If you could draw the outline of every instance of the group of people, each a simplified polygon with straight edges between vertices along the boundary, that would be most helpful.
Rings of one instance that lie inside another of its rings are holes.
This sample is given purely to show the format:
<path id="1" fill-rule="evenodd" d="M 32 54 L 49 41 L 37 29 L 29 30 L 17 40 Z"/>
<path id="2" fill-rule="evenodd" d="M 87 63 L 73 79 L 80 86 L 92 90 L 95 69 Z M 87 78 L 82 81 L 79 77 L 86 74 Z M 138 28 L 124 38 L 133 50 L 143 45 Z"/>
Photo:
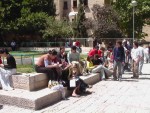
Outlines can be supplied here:
<path id="1" fill-rule="evenodd" d="M 122 77 L 122 75 L 124 72 L 125 71 L 133 71 L 133 76 L 130 78 L 136 78 L 137 80 L 142 73 L 142 69 L 144 61 L 144 59 L 147 64 L 150 60 L 150 48 L 147 46 L 144 48 L 141 43 L 139 43 L 136 41 L 133 42 L 133 46 L 126 40 L 120 41 L 122 40 L 117 40 L 115 45 L 107 48 L 107 49 L 102 47 L 100 48 L 97 46 L 90 51 L 88 55 L 88 59 L 91 59 L 86 61 L 90 61 L 90 65 L 88 65 L 88 67 L 93 66 L 90 68 L 92 68 L 91 72 L 101 72 L 103 77 L 105 76 L 105 79 L 109 78 L 110 75 L 113 75 L 113 80 L 117 80 L 121 81 Z M 95 59 L 96 56 L 97 58 L 97 59 L 101 60 L 101 63 L 96 64 L 91 60 Z M 92 62 L 92 66 L 91 64 Z"/>
<path id="2" fill-rule="evenodd" d="M 122 40 L 117 40 L 115 45 L 113 46 L 115 47 L 108 47 L 107 49 L 103 47 L 96 46 L 91 50 L 89 52 L 85 61 L 82 61 L 80 57 L 80 52 L 77 51 L 78 48 L 76 46 L 72 46 L 70 51 L 67 54 L 65 51 L 65 47 L 60 47 L 59 52 L 54 49 L 48 51 L 48 53 L 41 56 L 39 58 L 35 65 L 35 71 L 39 73 L 46 73 L 47 76 L 50 81 L 57 81 L 59 85 L 60 84 L 61 84 L 69 89 L 73 89 L 72 97 L 73 96 L 78 96 L 83 93 L 86 93 L 86 89 L 91 87 L 91 86 L 85 83 L 80 77 L 81 76 L 85 73 L 99 73 L 101 80 L 103 79 L 107 79 L 112 76 L 113 76 L 113 80 L 117 80 L 121 81 L 122 77 L 122 73 L 123 74 L 125 70 L 132 71 L 133 71 L 133 76 L 130 78 L 137 79 L 138 79 L 140 74 L 142 74 L 142 68 L 144 61 L 145 60 L 148 64 L 149 60 L 150 51 L 148 47 L 144 48 L 136 41 L 134 41 L 132 47 L 131 47 L 130 43 L 126 40 L 120 41 Z M 0 59 L 0 81 L 2 85 L 3 90 L 13 90 L 13 89 L 10 85 L 9 77 L 13 74 L 17 73 L 16 72 L 16 63 L 15 58 L 11 55 L 9 53 L 7 49 L 1 49 L 0 52 L 0 57 L 6 57 L 7 61 L 7 65 L 2 64 L 2 62 Z"/>
<path id="3" fill-rule="evenodd" d="M 79 63 L 80 61 L 80 53 L 77 52 L 77 50 L 76 46 L 72 46 L 71 49 L 71 51 L 67 53 L 65 51 L 65 47 L 60 47 L 60 49 L 58 53 L 55 49 L 51 50 L 46 54 L 40 57 L 38 61 L 35 66 L 36 73 L 37 72 L 42 73 L 46 73 L 50 81 L 56 81 L 69 89 L 73 89 L 72 97 L 73 96 L 79 96 L 79 94 L 86 92 L 86 88 L 87 88 L 91 87 L 83 81 L 80 77 L 82 74 Z M 75 84 L 74 86 L 69 84 Z M 52 83 L 54 82 L 49 82 Z"/>

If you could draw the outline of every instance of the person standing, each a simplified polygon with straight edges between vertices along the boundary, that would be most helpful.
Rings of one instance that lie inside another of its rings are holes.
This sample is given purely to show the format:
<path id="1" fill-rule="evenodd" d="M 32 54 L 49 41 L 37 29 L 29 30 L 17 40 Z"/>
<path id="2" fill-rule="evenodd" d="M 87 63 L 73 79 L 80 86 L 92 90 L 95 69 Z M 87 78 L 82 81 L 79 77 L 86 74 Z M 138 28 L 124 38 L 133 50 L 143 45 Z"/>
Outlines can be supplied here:
<path id="1" fill-rule="evenodd" d="M 118 40 L 117 42 L 116 40 L 116 45 L 114 49 L 113 50 L 114 63 L 114 67 L 113 72 L 114 72 L 113 75 L 113 79 L 115 80 L 119 80 L 120 81 L 122 77 L 122 65 L 124 65 L 125 60 L 125 56 L 124 49 L 122 45 L 122 41 Z M 118 69 L 118 76 L 116 75 L 117 73 L 117 67 Z"/>
<path id="2" fill-rule="evenodd" d="M 139 67 L 139 74 L 142 75 L 142 70 L 144 62 L 144 47 L 143 49 L 141 42 L 138 47 L 139 52 L 140 56 Z"/>
<path id="3" fill-rule="evenodd" d="M 12 52 L 13 51 L 17 50 L 16 49 L 16 42 L 13 40 L 11 43 Z"/>
<path id="4" fill-rule="evenodd" d="M 76 49 L 77 47 L 77 52 L 80 53 L 82 52 L 81 44 L 80 41 L 77 40 L 75 43 Z"/>
<path id="5" fill-rule="evenodd" d="M 16 64 L 15 58 L 11 55 L 9 53 L 7 49 L 1 49 L 0 52 L 0 56 L 5 57 L 6 57 L 7 63 L 7 65 L 5 65 L 1 63 L 0 66 L 0 81 L 2 85 L 2 89 L 6 91 L 10 90 L 14 90 L 13 89 L 10 85 L 10 82 L 9 77 L 14 74 L 16 73 L 16 67 L 17 69 Z"/>
<path id="6" fill-rule="evenodd" d="M 139 65 L 140 57 L 140 53 L 138 49 L 138 42 L 134 41 L 133 44 L 133 49 L 131 50 L 132 64 L 133 76 L 130 78 L 133 78 L 138 79 L 139 77 L 139 72 L 138 74 L 139 70 Z"/>
<path id="7" fill-rule="evenodd" d="M 144 58 L 146 63 L 150 62 L 149 61 L 149 49 L 147 45 L 144 50 Z"/>

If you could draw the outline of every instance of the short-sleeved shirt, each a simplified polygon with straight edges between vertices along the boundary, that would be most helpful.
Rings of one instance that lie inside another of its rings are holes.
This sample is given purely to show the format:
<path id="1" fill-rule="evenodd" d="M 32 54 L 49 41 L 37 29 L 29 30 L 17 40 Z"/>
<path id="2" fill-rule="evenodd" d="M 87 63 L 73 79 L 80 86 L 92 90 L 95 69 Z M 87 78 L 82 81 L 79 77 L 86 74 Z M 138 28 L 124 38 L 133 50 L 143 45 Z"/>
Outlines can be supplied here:
<path id="1" fill-rule="evenodd" d="M 140 54 L 138 48 L 134 49 L 134 47 L 131 51 L 131 56 L 134 61 L 137 61 L 139 56 L 140 56 Z"/>
<path id="2" fill-rule="evenodd" d="M 88 54 L 89 57 L 92 57 L 96 54 L 98 54 L 98 50 L 97 49 L 94 49 L 90 50 L 90 52 Z"/>
<path id="3" fill-rule="evenodd" d="M 79 61 L 80 59 L 80 54 L 77 52 L 74 53 L 70 51 L 67 56 L 68 62 L 69 63 L 71 63 L 73 61 Z"/>

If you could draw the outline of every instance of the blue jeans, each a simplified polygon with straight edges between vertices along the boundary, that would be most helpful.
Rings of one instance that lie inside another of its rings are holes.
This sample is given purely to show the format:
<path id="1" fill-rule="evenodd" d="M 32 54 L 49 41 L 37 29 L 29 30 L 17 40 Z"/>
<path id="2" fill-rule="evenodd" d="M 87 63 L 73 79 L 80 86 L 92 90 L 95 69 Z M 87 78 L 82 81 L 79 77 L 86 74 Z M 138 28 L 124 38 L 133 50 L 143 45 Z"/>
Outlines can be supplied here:
<path id="1" fill-rule="evenodd" d="M 122 76 L 122 62 L 118 61 L 114 61 L 113 75 L 114 79 L 121 78 Z M 118 70 L 118 77 L 117 74 L 117 68 Z"/>

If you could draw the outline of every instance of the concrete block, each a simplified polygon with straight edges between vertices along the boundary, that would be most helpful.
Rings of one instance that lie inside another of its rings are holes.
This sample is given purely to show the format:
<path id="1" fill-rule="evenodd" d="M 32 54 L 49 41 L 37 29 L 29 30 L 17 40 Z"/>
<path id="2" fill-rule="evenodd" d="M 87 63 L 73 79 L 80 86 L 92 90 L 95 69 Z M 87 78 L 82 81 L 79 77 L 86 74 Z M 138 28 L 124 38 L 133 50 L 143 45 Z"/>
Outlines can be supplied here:
<path id="1" fill-rule="evenodd" d="M 36 90 L 47 87 L 48 83 L 48 79 L 46 75 L 42 73 L 26 73 L 22 74 L 12 75 L 12 86 L 15 88 L 17 88 L 31 91 Z"/>
<path id="2" fill-rule="evenodd" d="M 51 90 L 53 89 L 45 88 L 40 90 L 29 92 L 31 91 L 27 91 L 32 89 L 31 86 L 35 89 L 40 87 L 46 85 L 44 82 L 46 81 L 45 80 L 39 81 L 39 84 L 33 84 L 29 86 L 28 84 L 24 84 L 18 85 L 20 84 L 13 84 L 23 89 L 17 89 L 10 91 L 6 91 L 0 90 L 0 104 L 7 104 L 16 106 L 21 107 L 37 110 L 47 106 L 55 103 L 61 100 L 62 98 L 61 92 L 56 90 Z M 90 84 L 94 84 L 100 80 L 100 78 L 99 74 L 92 74 L 88 76 L 84 76 L 80 77 L 87 83 Z M 67 88 L 64 88 L 66 92 L 66 96 L 67 96 L 71 95 L 71 91 L 68 91 Z M 33 74 L 32 77 L 35 77 Z M 18 79 L 20 77 L 19 75 Z M 27 90 L 24 90 L 25 89 Z"/>
<path id="3" fill-rule="evenodd" d="M 44 88 L 48 86 L 48 79 L 45 80 L 39 81 L 38 81 L 34 84 L 30 84 L 30 87 L 34 86 L 34 87 L 33 91 L 35 89 L 39 89 Z M 32 88 L 31 87 L 31 89 L 32 89 Z"/>

